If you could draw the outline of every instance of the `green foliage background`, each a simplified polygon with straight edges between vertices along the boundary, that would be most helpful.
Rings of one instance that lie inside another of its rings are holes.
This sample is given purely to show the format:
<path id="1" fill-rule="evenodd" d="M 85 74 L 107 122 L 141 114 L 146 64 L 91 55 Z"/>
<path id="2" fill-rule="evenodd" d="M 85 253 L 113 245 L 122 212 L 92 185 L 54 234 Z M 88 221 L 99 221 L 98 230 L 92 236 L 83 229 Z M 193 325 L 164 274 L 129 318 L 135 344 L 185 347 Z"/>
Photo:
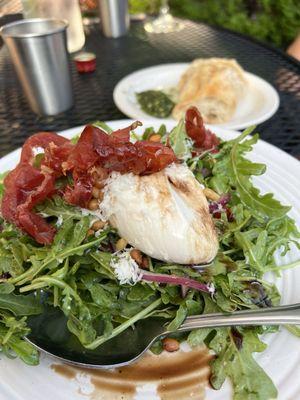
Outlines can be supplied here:
<path id="1" fill-rule="evenodd" d="M 187 18 L 231 29 L 238 32 L 244 33 L 282 48 L 287 47 L 292 40 L 300 33 L 300 0 L 169 0 L 172 13 L 180 17 Z M 130 0 L 131 12 L 144 12 L 153 14 L 158 11 L 160 2 L 159 0 Z"/>

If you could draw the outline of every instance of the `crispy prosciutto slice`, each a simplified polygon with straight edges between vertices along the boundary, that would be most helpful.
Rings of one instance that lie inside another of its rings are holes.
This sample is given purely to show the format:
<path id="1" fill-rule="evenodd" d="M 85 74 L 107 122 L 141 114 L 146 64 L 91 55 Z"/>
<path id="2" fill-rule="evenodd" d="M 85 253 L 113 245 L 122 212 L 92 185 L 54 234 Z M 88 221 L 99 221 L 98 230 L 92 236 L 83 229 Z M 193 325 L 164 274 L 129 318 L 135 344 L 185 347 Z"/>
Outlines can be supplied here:
<path id="1" fill-rule="evenodd" d="M 93 187 L 92 176 L 87 174 L 83 171 L 76 169 L 73 173 L 73 178 L 74 182 L 73 186 L 68 185 L 65 190 L 64 197 L 65 201 L 70 204 L 79 206 L 83 208 L 87 205 L 92 196 L 92 191 Z"/>
<path id="2" fill-rule="evenodd" d="M 43 201 L 55 192 L 55 176 L 61 175 L 61 163 L 69 154 L 71 150 L 71 144 L 69 140 L 50 132 L 41 132 L 32 136 L 24 143 L 21 154 L 20 162 L 15 169 L 10 172 L 4 180 L 5 192 L 2 200 L 1 211 L 4 218 L 13 223 L 33 237 L 38 243 L 45 244 L 50 244 L 53 240 L 55 233 L 55 229 L 50 225 L 40 216 L 31 211 L 35 205 Z M 41 149 L 46 153 L 42 165 L 47 166 L 46 173 L 41 165 L 40 169 L 33 166 L 34 162 L 36 149 Z"/>
<path id="3" fill-rule="evenodd" d="M 26 140 L 22 148 L 20 163 L 27 163 L 32 164 L 35 156 L 35 148 L 41 148 L 45 150 L 49 145 L 51 143 L 58 147 L 70 142 L 69 140 L 61 136 L 60 136 L 53 132 L 40 132 L 33 135 Z"/>
<path id="4" fill-rule="evenodd" d="M 144 175 L 158 172 L 177 159 L 172 149 L 160 143 L 145 141 L 139 141 L 131 144 L 129 135 L 131 130 L 138 126 L 136 123 L 126 128 L 116 131 L 109 135 L 100 129 L 90 125 L 86 126 L 77 144 L 64 165 L 65 171 L 74 170 L 82 170 L 86 171 L 93 166 L 97 165 L 111 171 L 117 171 L 123 173 L 127 173 L 131 172 L 137 175 Z"/>
<path id="5" fill-rule="evenodd" d="M 178 161 L 172 149 L 160 143 L 145 141 L 138 141 L 134 143 L 130 143 L 130 131 L 134 129 L 141 124 L 137 121 L 128 127 L 114 132 L 109 136 L 100 131 L 94 132 L 93 141 L 93 146 L 99 157 L 98 162 L 100 166 L 110 171 L 117 171 L 123 173 L 132 173 L 136 175 L 146 175 L 160 171 L 173 162 Z"/>
<path id="6" fill-rule="evenodd" d="M 53 175 L 45 175 L 40 171 L 29 164 L 22 162 L 15 169 L 8 174 L 4 181 L 5 191 L 2 201 L 1 211 L 4 218 L 17 226 L 35 238 L 38 243 L 45 244 L 51 244 L 55 233 L 55 229 L 51 225 L 47 224 L 43 218 L 31 211 L 35 205 L 44 200 L 54 193 L 54 185 L 55 179 Z"/>
<path id="7" fill-rule="evenodd" d="M 123 173 L 127 173 L 131 172 L 137 175 L 145 175 L 160 171 L 172 162 L 176 161 L 176 157 L 172 149 L 163 145 L 164 144 L 145 141 L 130 142 L 130 131 L 140 124 L 137 122 L 123 129 L 118 130 L 109 135 L 102 130 L 94 126 L 90 125 L 86 126 L 80 137 L 78 142 L 63 165 L 63 170 L 66 172 L 71 171 L 73 176 L 74 184 L 67 187 L 64 197 L 68 203 L 85 207 L 92 195 L 92 167 L 97 166 L 105 169 L 109 172 L 116 171 Z"/>
<path id="8" fill-rule="evenodd" d="M 190 107 L 187 111 L 185 117 L 185 121 L 186 131 L 188 135 L 194 142 L 196 148 L 203 150 L 211 150 L 216 151 L 216 148 L 219 143 L 219 140 L 216 135 L 209 130 L 210 129 L 205 128 L 203 120 L 200 113 L 196 107 Z"/>
<path id="9" fill-rule="evenodd" d="M 62 163 L 68 158 L 74 147 L 74 145 L 69 141 L 65 142 L 60 145 L 56 145 L 52 142 L 49 143 L 48 147 L 45 148 L 44 157 L 41 163 L 41 168 L 46 172 L 54 173 L 58 177 L 63 175 Z"/>

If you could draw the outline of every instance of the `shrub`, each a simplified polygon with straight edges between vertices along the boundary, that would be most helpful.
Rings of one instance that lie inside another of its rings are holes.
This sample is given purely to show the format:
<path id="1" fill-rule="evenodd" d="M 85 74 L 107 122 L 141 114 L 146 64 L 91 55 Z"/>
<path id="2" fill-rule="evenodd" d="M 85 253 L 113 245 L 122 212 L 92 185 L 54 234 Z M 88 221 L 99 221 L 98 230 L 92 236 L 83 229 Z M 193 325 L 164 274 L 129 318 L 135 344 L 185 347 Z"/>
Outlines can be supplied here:
<path id="1" fill-rule="evenodd" d="M 260 40 L 266 41 L 279 47 L 284 48 L 300 33 L 300 0 L 169 0 L 172 13 L 177 16 L 205 22 L 214 25 L 223 27 L 252 36 Z M 131 6 L 133 11 L 144 11 L 148 13 L 154 13 L 158 11 L 160 1 L 156 0 L 131 0 Z"/>

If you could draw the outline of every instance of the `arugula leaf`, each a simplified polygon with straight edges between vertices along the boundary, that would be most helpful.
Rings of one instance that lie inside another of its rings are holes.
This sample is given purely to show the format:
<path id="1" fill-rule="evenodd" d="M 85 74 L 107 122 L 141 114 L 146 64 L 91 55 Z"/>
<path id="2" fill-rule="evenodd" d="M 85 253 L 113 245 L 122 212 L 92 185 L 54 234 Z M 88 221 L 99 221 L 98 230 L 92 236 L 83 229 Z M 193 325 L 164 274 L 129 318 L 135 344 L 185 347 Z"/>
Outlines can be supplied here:
<path id="1" fill-rule="evenodd" d="M 27 364 L 30 365 L 38 365 L 39 361 L 39 354 L 37 350 L 30 344 L 23 339 L 23 336 L 28 333 L 28 329 L 25 326 L 25 320 L 23 319 L 19 320 L 11 319 L 11 317 L 2 314 L 2 319 L 0 319 L 0 351 L 1 351 L 10 358 L 17 356 Z"/>
<path id="2" fill-rule="evenodd" d="M 8 294 L 13 292 L 15 288 L 14 285 L 8 282 L 2 282 L 4 283 L 0 283 L 0 294 Z"/>
<path id="3" fill-rule="evenodd" d="M 263 218 L 269 217 L 270 218 L 280 217 L 286 214 L 290 209 L 290 207 L 281 205 L 280 202 L 273 198 L 273 194 L 260 195 L 260 193 L 258 189 L 254 187 L 250 180 L 250 176 L 254 171 L 257 176 L 264 172 L 264 166 L 250 162 L 249 160 L 246 160 L 240 155 L 245 151 L 239 147 L 240 142 L 255 128 L 251 127 L 246 130 L 234 143 L 230 152 L 230 160 L 231 176 L 233 180 L 240 197 L 240 200 L 251 209 L 253 214 Z M 252 145 L 253 140 L 247 143 L 247 146 Z M 257 136 L 253 138 L 256 142 Z"/>
<path id="4" fill-rule="evenodd" d="M 181 304 L 178 309 L 175 317 L 172 321 L 168 326 L 167 329 L 171 332 L 173 332 L 177 330 L 184 321 L 187 315 L 187 308 L 185 304 Z"/>
<path id="5" fill-rule="evenodd" d="M 131 288 L 127 296 L 127 300 L 130 301 L 138 301 L 147 300 L 155 294 L 155 290 L 148 285 L 144 284 L 137 284 Z"/>
<path id="6" fill-rule="evenodd" d="M 98 252 L 93 252 L 89 255 L 97 262 L 94 265 L 95 270 L 100 274 L 106 276 L 111 279 L 115 279 L 115 275 L 111 266 L 110 265 L 111 260 L 113 256 L 109 253 L 102 252 L 100 251 L 96 251 Z"/>
<path id="7" fill-rule="evenodd" d="M 72 219 L 79 220 L 84 216 L 80 208 L 73 206 L 69 205 L 59 196 L 54 196 L 50 199 L 48 199 L 44 202 L 36 206 L 36 210 L 43 216 L 49 217 L 54 216 L 58 218 L 62 218 L 64 221 L 68 219 Z"/>
<path id="8" fill-rule="evenodd" d="M 203 329 L 198 329 L 190 332 L 189 336 L 188 337 L 188 342 L 191 347 L 196 347 L 204 344 L 205 340 L 210 333 L 211 332 L 214 330 L 210 328 L 201 328 Z"/>
<path id="9" fill-rule="evenodd" d="M 27 271 L 10 281 L 17 284 L 22 285 L 33 279 L 37 275 L 39 274 L 47 268 L 51 270 L 58 267 L 68 257 L 75 255 L 83 255 L 85 251 L 99 245 L 107 235 L 110 230 L 110 228 L 104 231 L 95 239 L 86 243 L 82 243 L 84 238 L 86 237 L 86 233 L 89 225 L 89 217 L 83 217 L 82 219 L 76 222 L 70 219 L 66 219 L 56 236 L 49 252 L 47 256 L 41 259 L 37 256 L 29 257 L 32 265 Z M 30 285 L 26 290 L 30 290 Z"/>
<path id="10" fill-rule="evenodd" d="M 285 328 L 291 333 L 296 336 L 300 338 L 300 326 L 290 325 L 286 325 Z"/>
<path id="11" fill-rule="evenodd" d="M 192 144 L 191 139 L 187 136 L 185 127 L 185 123 L 183 119 L 179 121 L 179 123 L 170 133 L 168 137 L 169 137 L 170 144 L 174 152 L 178 158 L 183 159 L 187 159 L 191 157 L 191 150 Z"/>
<path id="12" fill-rule="evenodd" d="M 230 188 L 229 182 L 229 178 L 226 176 L 216 175 L 214 176 L 208 180 L 208 186 L 217 193 L 220 194 L 220 195 L 228 192 Z"/>
<path id="13" fill-rule="evenodd" d="M 4 193 L 4 179 L 6 176 L 10 171 L 5 171 L 7 172 L 0 173 L 0 201 Z"/>
<path id="14" fill-rule="evenodd" d="M 71 313 L 68 320 L 67 325 L 70 332 L 74 334 L 78 338 L 80 342 L 84 345 L 88 344 L 94 341 L 96 337 L 96 332 L 92 325 L 92 321 L 90 319 L 86 318 L 85 319 L 79 318 L 72 313 Z"/>
<path id="15" fill-rule="evenodd" d="M 1 262 L 0 260 L 0 273 L 8 273 L 13 277 L 17 276 L 23 272 L 24 271 L 23 266 L 21 269 L 12 255 L 8 253 L 4 253 L 2 248 L 0 251 Z"/>
<path id="16" fill-rule="evenodd" d="M 234 235 L 239 245 L 243 250 L 245 257 L 247 257 L 248 262 L 252 267 L 256 268 L 261 271 L 262 271 L 266 263 L 266 257 L 267 255 L 265 249 L 267 244 L 268 234 L 266 230 L 262 230 L 255 234 L 255 241 L 250 239 L 249 238 L 249 231 L 245 232 L 235 232 Z"/>
<path id="17" fill-rule="evenodd" d="M 13 293 L 0 293 L 0 309 L 10 310 L 15 316 L 34 315 L 40 314 L 43 310 L 43 308 L 37 299 L 34 294 L 24 295 L 17 295 Z"/>
<path id="18" fill-rule="evenodd" d="M 100 306 L 105 309 L 109 310 L 114 308 L 117 307 L 117 297 L 107 290 L 105 290 L 105 285 L 101 285 L 100 283 L 94 283 L 90 285 L 88 285 L 88 289 L 91 295 L 93 301 L 96 305 Z"/>
<path id="19" fill-rule="evenodd" d="M 75 135 L 75 136 L 71 138 L 71 143 L 75 145 L 75 143 L 76 145 L 80 137 L 80 135 Z"/>
<path id="20" fill-rule="evenodd" d="M 98 127 L 106 132 L 106 133 L 110 134 L 114 131 L 104 122 L 102 121 L 96 121 L 91 125 L 93 125 L 97 127 Z"/>
<path id="21" fill-rule="evenodd" d="M 150 127 L 146 128 L 142 136 L 142 140 L 149 140 L 150 136 L 154 135 L 152 134 L 157 134 L 163 137 L 166 135 L 167 131 L 166 127 L 163 123 L 156 132 L 153 127 Z"/>
<path id="22" fill-rule="evenodd" d="M 108 340 L 118 335 L 134 324 L 139 320 L 145 318 L 154 310 L 158 307 L 159 307 L 161 303 L 161 299 L 157 299 L 151 303 L 145 308 L 144 308 L 139 312 L 135 314 L 135 315 L 112 330 L 110 336 L 104 335 L 97 337 L 94 341 L 87 345 L 86 346 L 87 348 L 92 350 L 98 347 L 102 344 L 106 342 Z"/>
<path id="23" fill-rule="evenodd" d="M 253 358 L 252 352 L 262 352 L 267 346 L 259 340 L 256 333 L 250 330 L 243 330 L 242 333 L 243 340 L 241 349 L 238 349 L 233 336 L 229 329 L 218 329 L 214 338 L 209 344 L 210 348 L 217 352 L 218 355 L 212 364 L 212 375 L 210 381 L 212 385 L 215 389 L 219 389 L 223 383 L 227 375 L 233 383 L 233 400 L 244 400 L 245 398 L 255 400 L 260 400 L 273 399 L 277 398 L 277 391 L 271 380 Z"/>

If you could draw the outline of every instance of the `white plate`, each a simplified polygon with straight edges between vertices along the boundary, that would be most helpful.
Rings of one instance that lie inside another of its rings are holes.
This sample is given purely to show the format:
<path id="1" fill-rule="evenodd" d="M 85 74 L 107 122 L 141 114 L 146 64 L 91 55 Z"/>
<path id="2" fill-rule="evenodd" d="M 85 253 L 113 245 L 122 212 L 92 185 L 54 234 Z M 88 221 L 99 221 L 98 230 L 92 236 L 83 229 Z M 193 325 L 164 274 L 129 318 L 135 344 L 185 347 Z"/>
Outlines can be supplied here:
<path id="1" fill-rule="evenodd" d="M 123 78 L 115 87 L 113 94 L 114 101 L 117 107 L 127 116 L 134 119 L 144 120 L 152 117 L 142 111 L 136 99 L 135 93 L 153 89 L 161 90 L 164 88 L 176 87 L 179 81 L 180 77 L 190 64 L 186 63 L 175 63 L 173 64 L 164 64 L 139 70 Z M 235 129 L 240 130 L 252 125 L 256 125 L 269 119 L 277 110 L 279 106 L 279 96 L 276 90 L 267 82 L 261 78 L 253 74 L 246 72 L 246 76 L 248 83 L 248 89 L 246 95 L 239 100 L 236 110 L 231 120 L 225 123 L 216 125 L 227 129 Z M 171 117 L 169 121 L 174 121 Z M 158 121 L 161 120 L 154 118 Z"/>
<path id="2" fill-rule="evenodd" d="M 42 356 L 40 365 L 36 367 L 29 367 L 18 360 L 11 360 L 1 356 L 0 365 L 0 400 L 54 400 L 102 400 L 101 393 L 97 392 L 97 396 L 87 394 L 93 392 L 93 386 L 90 381 L 90 377 L 85 373 L 81 373 L 74 379 L 67 379 L 55 373 L 50 367 L 51 363 L 57 362 L 46 356 Z M 268 168 L 265 175 L 256 179 L 257 184 L 263 192 L 272 191 L 281 202 L 294 206 L 290 213 L 300 226 L 300 209 L 299 205 L 300 191 L 300 162 L 266 142 L 259 141 L 254 150 L 251 159 L 266 163 Z M 272 378 L 279 391 L 279 400 L 295 400 L 300 399 L 300 339 L 294 337 L 282 328 L 279 333 L 265 336 L 263 340 L 269 343 L 268 349 L 262 354 L 257 355 L 257 359 L 260 364 Z M 282 278 L 270 278 L 270 280 L 275 281 L 282 294 L 282 304 L 288 304 L 300 302 L 300 268 L 284 271 Z M 146 385 L 139 388 L 139 393 L 135 396 L 135 400 L 160 400 L 155 393 L 155 385 Z M 207 390 L 207 400 L 229 400 L 231 396 L 230 384 L 226 384 L 220 391 Z M 15 166 L 19 158 L 20 150 L 17 150 L 0 159 L 0 173 Z M 231 139 L 237 136 L 237 132 L 216 128 L 215 133 L 224 139 Z M 300 252 L 294 249 L 288 255 L 278 261 L 281 263 L 287 263 L 300 258 Z M 114 129 L 130 125 L 128 120 L 107 122 Z M 69 138 L 81 132 L 82 127 L 65 130 L 62 134 Z M 144 126 L 159 127 L 158 121 L 147 121 Z M 167 121 L 160 121 L 166 123 L 168 129 L 175 125 Z M 115 398 L 120 399 L 121 395 Z"/>

